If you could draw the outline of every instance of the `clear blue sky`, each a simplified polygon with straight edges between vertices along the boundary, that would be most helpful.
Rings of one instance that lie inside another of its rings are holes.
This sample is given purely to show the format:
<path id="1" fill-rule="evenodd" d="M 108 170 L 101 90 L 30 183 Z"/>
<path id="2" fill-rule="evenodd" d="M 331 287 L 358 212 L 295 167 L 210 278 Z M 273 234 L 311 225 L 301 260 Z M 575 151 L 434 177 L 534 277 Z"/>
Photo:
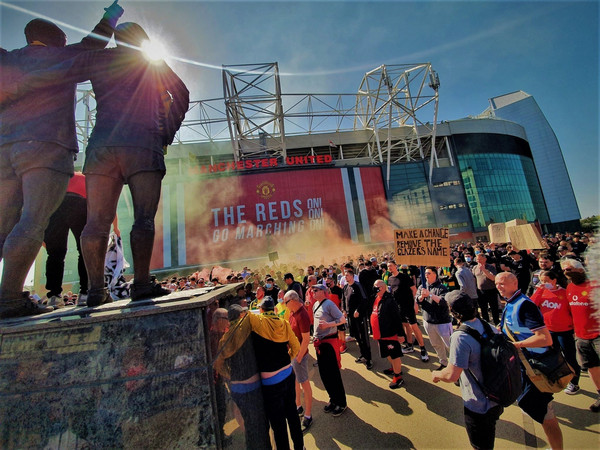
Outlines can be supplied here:
<path id="1" fill-rule="evenodd" d="M 478 114 L 488 107 L 488 98 L 519 90 L 533 95 L 553 128 L 561 145 L 583 218 L 599 213 L 599 35 L 599 1 L 551 1 L 507 2 L 503 1 L 369 2 L 306 1 L 302 2 L 152 1 L 119 0 L 125 11 L 122 21 L 139 21 L 153 39 L 162 39 L 173 55 L 196 61 L 199 65 L 176 62 L 172 64 L 190 88 L 194 100 L 223 97 L 220 65 L 278 62 L 280 71 L 298 75 L 282 77 L 283 93 L 355 93 L 365 72 L 382 64 L 431 62 L 441 80 L 439 120 L 451 120 Z M 23 26 L 34 16 L 8 7 L 13 5 L 61 22 L 70 42 L 77 42 L 84 35 L 71 27 L 90 31 L 110 2 L 0 1 L 0 45 L 8 50 L 24 46 Z"/>

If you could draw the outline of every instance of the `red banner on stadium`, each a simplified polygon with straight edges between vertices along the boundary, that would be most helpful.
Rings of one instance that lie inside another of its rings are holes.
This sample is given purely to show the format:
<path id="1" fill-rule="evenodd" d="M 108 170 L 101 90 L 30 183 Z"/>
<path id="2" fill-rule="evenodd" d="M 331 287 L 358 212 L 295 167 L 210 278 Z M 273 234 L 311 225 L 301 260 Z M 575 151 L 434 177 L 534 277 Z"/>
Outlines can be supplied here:
<path id="1" fill-rule="evenodd" d="M 185 212 L 185 233 L 178 238 L 179 245 L 185 240 L 186 264 L 191 265 L 256 257 L 266 257 L 267 253 L 276 251 L 281 255 L 323 255 L 339 246 L 342 250 L 353 240 L 372 242 L 391 240 L 391 230 L 380 168 L 340 168 L 254 173 L 193 181 L 184 184 L 184 199 L 178 199 Z M 157 249 L 161 241 L 156 241 L 153 265 L 162 251 Z"/>

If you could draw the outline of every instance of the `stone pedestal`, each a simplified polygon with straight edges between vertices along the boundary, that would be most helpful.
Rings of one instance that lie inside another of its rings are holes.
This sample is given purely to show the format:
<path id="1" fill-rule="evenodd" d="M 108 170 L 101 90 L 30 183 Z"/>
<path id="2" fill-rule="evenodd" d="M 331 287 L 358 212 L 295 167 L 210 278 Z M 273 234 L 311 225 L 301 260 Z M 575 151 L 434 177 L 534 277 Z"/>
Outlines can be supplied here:
<path id="1" fill-rule="evenodd" d="M 218 301 L 235 294 L 235 284 L 214 289 L 199 289 L 177 293 L 157 299 L 132 303 L 126 300 L 94 308 L 70 307 L 37 317 L 0 321 L 0 448 L 217 448 L 221 447 L 214 388 L 214 380 L 208 346 L 208 326 L 211 313 Z"/>

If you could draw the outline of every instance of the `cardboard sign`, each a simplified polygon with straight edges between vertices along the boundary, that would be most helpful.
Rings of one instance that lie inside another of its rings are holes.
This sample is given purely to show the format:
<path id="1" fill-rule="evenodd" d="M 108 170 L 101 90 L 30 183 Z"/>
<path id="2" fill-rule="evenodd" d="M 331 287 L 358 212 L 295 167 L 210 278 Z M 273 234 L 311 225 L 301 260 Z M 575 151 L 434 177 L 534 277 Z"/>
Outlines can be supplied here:
<path id="1" fill-rule="evenodd" d="M 434 266 L 448 266 L 450 259 L 450 241 L 448 228 L 425 228 L 421 229 L 412 229 L 394 230 L 395 248 L 395 259 L 398 264 L 403 264 L 421 266 L 431 265 Z"/>
<path id="2" fill-rule="evenodd" d="M 546 248 L 546 245 L 534 224 L 526 224 L 506 228 L 508 234 L 510 238 L 510 241 L 516 248 L 530 250 Z"/>
<path id="3" fill-rule="evenodd" d="M 490 238 L 490 242 L 498 244 L 509 242 L 510 239 L 506 232 L 506 223 L 493 223 L 488 226 L 488 230 Z"/>
<path id="4" fill-rule="evenodd" d="M 524 225 L 528 223 L 526 220 L 522 219 L 514 219 L 510 221 L 507 221 L 505 224 L 506 228 L 520 225 Z"/>

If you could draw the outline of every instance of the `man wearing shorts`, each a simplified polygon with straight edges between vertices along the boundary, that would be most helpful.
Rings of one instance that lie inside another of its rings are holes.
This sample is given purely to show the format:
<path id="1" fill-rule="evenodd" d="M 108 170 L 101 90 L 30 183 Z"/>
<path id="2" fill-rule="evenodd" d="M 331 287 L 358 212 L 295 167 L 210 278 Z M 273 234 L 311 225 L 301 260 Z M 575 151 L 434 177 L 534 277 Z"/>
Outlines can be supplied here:
<path id="1" fill-rule="evenodd" d="M 133 301 L 166 295 L 171 292 L 150 280 L 150 263 L 154 241 L 154 220 L 160 197 L 162 179 L 166 171 L 163 148 L 171 142 L 184 117 L 189 101 L 189 93 L 182 81 L 163 61 L 156 63 L 149 61 L 139 49 L 148 38 L 144 30 L 136 23 L 122 23 L 114 30 L 117 47 L 84 54 L 59 68 L 66 78 L 78 81 L 91 80 L 97 104 L 96 122 L 86 150 L 86 159 L 83 171 L 86 176 L 88 208 L 88 221 L 81 235 L 81 244 L 89 279 L 88 306 L 95 306 L 112 301 L 108 291 L 104 286 L 104 259 L 111 225 L 123 185 L 128 183 L 131 193 L 134 212 L 134 221 L 130 235 L 134 272 L 131 296 Z"/>
<path id="2" fill-rule="evenodd" d="M 54 309 L 41 307 L 22 292 L 26 276 L 40 249 L 49 218 L 63 200 L 69 179 L 74 173 L 73 159 L 78 150 L 75 128 L 74 95 L 76 85 L 74 81 L 55 78 L 41 88 L 24 93 L 0 108 L 0 259 L 5 260 L 0 287 L 0 318 L 18 317 L 48 312 Z M 10 52 L 0 49 L 0 84 L 20 82 L 26 74 L 48 68 L 88 51 L 105 47 L 123 10 L 115 1 L 107 10 L 102 19 L 90 34 L 79 43 L 66 46 L 66 34 L 54 23 L 41 19 L 34 19 L 24 28 L 28 46 Z"/>
<path id="3" fill-rule="evenodd" d="M 552 337 L 544 322 L 543 316 L 537 306 L 526 296 L 520 291 L 517 277 L 509 272 L 502 272 L 496 276 L 495 283 L 500 295 L 507 301 L 501 321 L 501 329 L 503 333 L 508 335 L 512 334 L 516 340 L 513 344 L 518 348 L 522 348 L 526 352 L 532 354 L 540 354 L 546 351 L 552 344 Z M 553 394 L 540 392 L 526 374 L 525 369 L 521 366 L 523 377 L 523 392 L 517 401 L 520 408 L 537 422 L 541 424 L 548 439 L 549 443 L 552 449 L 562 448 L 563 444 L 562 432 L 552 406 Z"/>
<path id="4" fill-rule="evenodd" d="M 393 378 L 389 385 L 390 389 L 397 389 L 403 385 L 401 358 L 403 354 L 401 344 L 405 339 L 405 334 L 402 322 L 400 311 L 396 302 L 392 295 L 387 291 L 387 286 L 383 280 L 379 279 L 374 282 L 373 289 L 375 293 L 375 299 L 373 305 L 370 319 L 373 332 L 373 336 L 378 342 L 381 358 L 387 358 L 391 365 L 391 374 Z M 389 368 L 383 373 L 390 374 Z"/>
<path id="5" fill-rule="evenodd" d="M 299 414 L 304 416 L 301 424 L 303 433 L 312 425 L 312 390 L 309 378 L 308 369 L 308 346 L 310 342 L 310 318 L 302 301 L 295 290 L 289 290 L 284 297 L 284 302 L 291 313 L 289 320 L 292 330 L 300 342 L 300 349 L 297 356 L 292 359 L 292 365 L 296 378 L 295 388 L 296 392 L 296 406 Z M 304 394 L 305 408 L 302 407 L 301 400 L 301 396 L 302 390 Z"/>
<path id="6" fill-rule="evenodd" d="M 591 283 L 581 262 L 567 258 L 560 263 L 565 275 L 571 281 L 567 286 L 567 297 L 571 311 L 576 339 L 576 347 L 580 365 L 588 370 L 590 376 L 598 392 L 596 400 L 590 407 L 591 412 L 600 412 L 600 322 L 596 315 L 592 293 L 598 293 L 592 290 Z"/>
<path id="7" fill-rule="evenodd" d="M 415 302 L 416 288 L 410 275 L 400 272 L 397 265 L 394 261 L 390 261 L 388 265 L 391 275 L 388 279 L 388 285 L 392 294 L 399 306 L 403 317 L 403 324 L 405 331 L 407 343 L 404 348 L 404 353 L 410 353 L 414 351 L 413 344 L 413 333 L 420 348 L 420 357 L 423 362 L 429 361 L 429 357 L 427 352 L 422 334 L 417 322 L 415 308 L 417 307 Z"/>

